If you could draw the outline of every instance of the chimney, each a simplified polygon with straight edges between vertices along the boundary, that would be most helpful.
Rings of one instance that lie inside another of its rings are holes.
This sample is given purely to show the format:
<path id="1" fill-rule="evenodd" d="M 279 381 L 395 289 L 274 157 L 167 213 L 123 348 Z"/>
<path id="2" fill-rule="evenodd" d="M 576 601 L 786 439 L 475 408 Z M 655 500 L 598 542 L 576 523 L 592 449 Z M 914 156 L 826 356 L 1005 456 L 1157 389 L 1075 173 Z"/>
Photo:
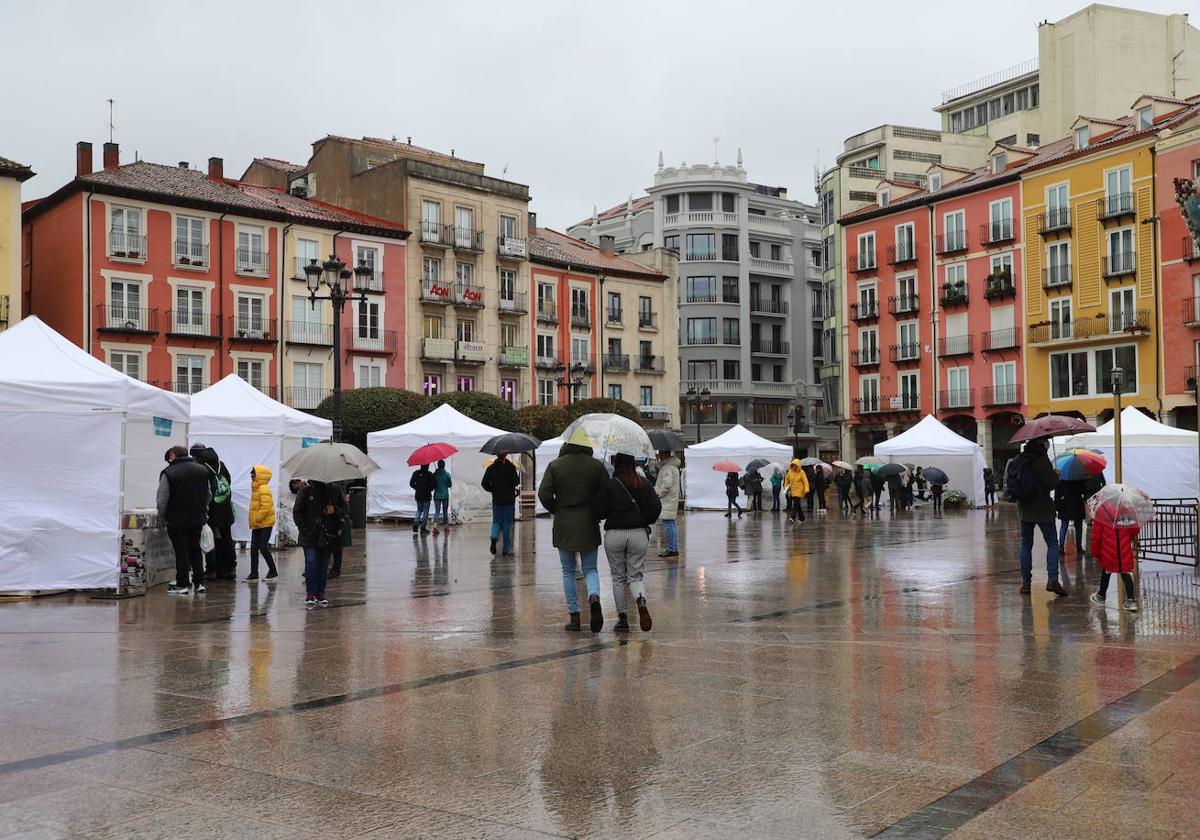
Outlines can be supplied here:
<path id="1" fill-rule="evenodd" d="M 185 170 L 189 169 L 189 163 L 186 161 L 179 161 L 178 168 Z"/>
<path id="2" fill-rule="evenodd" d="M 91 143 L 86 141 L 78 141 L 76 148 L 76 176 L 79 177 L 92 174 L 93 170 L 93 148 Z"/>
<path id="3" fill-rule="evenodd" d="M 611 235 L 601 235 L 599 238 L 599 250 L 606 255 L 615 255 L 615 237 Z"/>
<path id="4" fill-rule="evenodd" d="M 537 230 L 537 217 L 536 212 L 530 211 L 527 215 L 527 223 L 529 234 L 531 235 Z"/>
<path id="5" fill-rule="evenodd" d="M 106 170 L 112 170 L 120 167 L 119 158 L 119 144 L 112 142 L 104 142 L 102 149 L 103 168 Z"/>
<path id="6" fill-rule="evenodd" d="M 208 160 L 208 178 L 211 180 L 220 180 L 224 178 L 223 171 L 223 159 L 219 157 L 210 157 Z"/>

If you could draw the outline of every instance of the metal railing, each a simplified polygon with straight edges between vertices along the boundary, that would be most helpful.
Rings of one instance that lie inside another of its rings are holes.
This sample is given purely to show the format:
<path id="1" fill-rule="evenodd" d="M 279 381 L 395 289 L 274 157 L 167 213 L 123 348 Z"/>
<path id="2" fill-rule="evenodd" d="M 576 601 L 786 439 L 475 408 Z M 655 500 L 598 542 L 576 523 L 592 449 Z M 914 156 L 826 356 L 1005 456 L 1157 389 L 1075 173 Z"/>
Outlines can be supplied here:
<path id="1" fill-rule="evenodd" d="M 1192 262 L 1200 259 L 1200 245 L 1193 236 L 1184 236 L 1182 242 L 1181 254 L 1183 259 L 1187 262 Z"/>
<path id="2" fill-rule="evenodd" d="M 333 342 L 333 329 L 331 324 L 300 321 L 288 321 L 284 324 L 286 328 L 285 339 L 288 343 L 321 346 L 331 346 Z"/>
<path id="3" fill-rule="evenodd" d="M 658 325 L 657 318 L 657 313 L 651 311 L 639 310 L 638 319 L 639 328 L 657 329 Z"/>
<path id="4" fill-rule="evenodd" d="M 861 367 L 878 365 L 880 362 L 880 354 L 878 348 L 861 348 L 850 351 L 852 366 Z"/>
<path id="5" fill-rule="evenodd" d="M 1186 565 L 1196 565 L 1197 544 L 1197 499 L 1193 498 L 1153 499 L 1155 516 L 1141 528 L 1136 541 L 1136 549 L 1139 560 L 1149 560 Z"/>
<path id="6" fill-rule="evenodd" d="M 714 335 L 687 335 L 685 341 L 686 345 L 694 346 L 715 345 L 719 343 L 718 337 Z"/>
<path id="7" fill-rule="evenodd" d="M 384 292 L 384 273 L 382 269 L 372 266 L 368 266 L 371 270 L 371 275 L 366 278 L 366 282 L 363 286 L 367 292 Z M 351 283 L 358 282 L 356 277 Z"/>
<path id="8" fill-rule="evenodd" d="M 765 299 L 752 296 L 750 299 L 750 314 L 786 315 L 788 312 L 788 302 L 781 300 Z"/>
<path id="9" fill-rule="evenodd" d="M 946 336 L 939 339 L 939 357 L 948 357 L 965 355 L 969 355 L 973 353 L 973 335 L 959 335 L 957 336 Z"/>
<path id="10" fill-rule="evenodd" d="M 499 299 L 499 309 L 501 313 L 520 314 L 528 313 L 527 294 L 523 292 L 514 292 L 507 296 L 502 293 Z"/>
<path id="11" fill-rule="evenodd" d="M 503 367 L 527 367 L 529 362 L 529 356 L 528 347 L 520 346 L 501 346 L 498 364 Z"/>
<path id="12" fill-rule="evenodd" d="M 966 388 L 968 389 L 957 389 L 941 390 L 939 403 L 943 409 L 957 409 L 974 407 L 974 389 Z"/>
<path id="13" fill-rule="evenodd" d="M 900 314 L 915 313 L 919 311 L 919 297 L 916 293 L 912 294 L 897 295 L 888 297 L 888 310 L 890 314 Z"/>
<path id="14" fill-rule="evenodd" d="M 134 234 L 118 231 L 110 231 L 108 239 L 108 256 L 112 258 L 130 260 L 145 261 L 147 254 L 146 239 L 144 235 Z"/>
<path id="15" fill-rule="evenodd" d="M 538 321 L 549 323 L 558 323 L 556 302 L 552 300 L 542 299 L 538 299 L 537 306 L 536 317 Z"/>
<path id="16" fill-rule="evenodd" d="M 606 320 L 608 324 L 623 324 L 623 311 L 619 308 L 609 308 L 605 310 L 606 314 Z"/>
<path id="17" fill-rule="evenodd" d="M 459 307 L 475 309 L 480 309 L 484 307 L 484 291 L 482 287 L 473 283 L 457 282 L 454 288 L 454 305 Z"/>
<path id="18" fill-rule="evenodd" d="M 527 256 L 527 244 L 524 238 L 502 235 L 497 237 L 497 250 L 499 257 L 507 259 L 525 259 Z"/>
<path id="19" fill-rule="evenodd" d="M 1015 296 L 1016 290 L 1010 271 L 1003 272 L 990 274 L 985 279 L 985 298 L 989 300 Z"/>
<path id="20" fill-rule="evenodd" d="M 1050 290 L 1064 288 L 1068 288 L 1072 285 L 1073 279 L 1072 265 L 1068 264 L 1061 264 L 1043 269 L 1043 289 Z"/>
<path id="21" fill-rule="evenodd" d="M 452 226 L 423 219 L 420 225 L 420 242 L 445 247 L 453 245 L 454 241 Z"/>
<path id="22" fill-rule="evenodd" d="M 207 387 L 203 381 L 187 380 L 185 381 L 170 381 L 163 383 L 162 388 L 168 391 L 179 394 L 195 394 Z"/>
<path id="23" fill-rule="evenodd" d="M 219 320 L 216 316 L 188 310 L 169 310 L 168 315 L 169 329 L 168 334 L 175 336 L 185 336 L 203 338 L 216 338 L 220 336 L 219 325 Z"/>
<path id="24" fill-rule="evenodd" d="M 484 251 L 483 238 L 483 231 L 474 228 L 454 227 L 453 232 L 454 249 L 458 250 L 480 252 Z"/>
<path id="25" fill-rule="evenodd" d="M 639 355 L 637 358 L 637 369 L 640 372 L 653 373 L 665 373 L 665 359 L 663 356 L 649 355 Z"/>
<path id="26" fill-rule="evenodd" d="M 982 405 L 987 406 L 1016 405 L 1020 403 L 1020 394 L 1019 385 L 1015 384 L 985 386 L 982 390 Z"/>
<path id="27" fill-rule="evenodd" d="M 889 357 L 891 362 L 898 363 L 920 361 L 920 343 L 909 343 L 891 344 Z"/>
<path id="28" fill-rule="evenodd" d="M 751 353 L 770 355 L 787 355 L 789 352 L 789 342 L 780 340 L 774 340 L 759 339 L 751 341 Z"/>
<path id="29" fill-rule="evenodd" d="M 353 352 L 396 354 L 398 347 L 398 333 L 394 330 L 369 330 L 364 334 L 356 327 L 348 327 L 343 330 L 343 344 L 348 351 Z"/>
<path id="30" fill-rule="evenodd" d="M 266 274 L 268 270 L 268 254 L 265 249 L 237 248 L 235 252 L 235 260 L 236 270 L 241 273 L 256 274 Z"/>
<path id="31" fill-rule="evenodd" d="M 891 265 L 900 265 L 916 261 L 918 257 L 918 244 L 915 242 L 910 245 L 893 245 L 888 247 L 888 263 Z"/>
<path id="32" fill-rule="evenodd" d="M 202 268 L 207 268 L 209 263 L 209 246 L 203 243 L 189 240 L 175 240 L 174 245 L 174 264 L 179 267 Z"/>
<path id="33" fill-rule="evenodd" d="M 943 284 L 939 302 L 941 306 L 946 307 L 964 305 L 968 304 L 968 293 L 966 283 L 956 283 L 954 284 Z"/>
<path id="34" fill-rule="evenodd" d="M 453 285 L 438 279 L 426 277 L 421 280 L 420 300 L 424 302 L 444 304 L 451 304 L 453 297 Z"/>
<path id="35" fill-rule="evenodd" d="M 1150 323 L 1150 310 L 1143 309 L 1120 311 L 1109 316 L 1109 333 L 1114 334 L 1125 332 L 1142 332 L 1148 330 Z"/>
<path id="36" fill-rule="evenodd" d="M 1136 259 L 1133 251 L 1113 253 L 1104 257 L 1102 263 L 1102 275 L 1106 280 L 1136 273 Z"/>
<path id="37" fill-rule="evenodd" d="M 1128 192 L 1110 194 L 1097 201 L 1097 210 L 1099 218 L 1103 220 L 1117 218 L 1135 213 L 1133 194 Z"/>
<path id="38" fill-rule="evenodd" d="M 863 321 L 878 318 L 879 314 L 878 301 L 872 300 L 864 302 L 854 303 L 850 305 L 850 316 L 852 321 Z"/>
<path id="39" fill-rule="evenodd" d="M 1013 348 L 1017 347 L 1018 331 L 1014 328 L 1009 328 L 1005 329 L 997 330 L 982 333 L 982 351 L 993 351 Z"/>
<path id="40" fill-rule="evenodd" d="M 304 410 L 316 409 L 324 399 L 331 395 L 331 390 L 326 388 L 289 386 L 283 389 L 284 395 L 284 401 L 287 405 Z"/>
<path id="41" fill-rule="evenodd" d="M 982 223 L 980 227 L 980 238 L 985 247 L 1010 242 L 1015 238 L 1013 221 L 1012 217 Z"/>
<path id="42" fill-rule="evenodd" d="M 1200 298 L 1193 297 L 1182 300 L 1182 323 L 1186 326 L 1195 326 L 1200 324 Z"/>
<path id="43" fill-rule="evenodd" d="M 630 369 L 630 358 L 628 354 L 602 354 L 602 361 L 603 366 L 606 371 L 628 372 Z"/>
<path id="44" fill-rule="evenodd" d="M 856 272 L 874 271 L 877 267 L 876 262 L 876 255 L 873 251 L 868 253 L 860 253 L 852 256 L 850 263 L 853 268 Z"/>
<path id="45" fill-rule="evenodd" d="M 233 315 L 228 317 L 228 336 L 230 340 L 275 342 L 278 338 L 277 320 L 260 316 Z"/>
<path id="46" fill-rule="evenodd" d="M 853 413 L 857 415 L 880 413 L 880 398 L 876 396 L 868 397 L 856 397 L 851 400 Z"/>
<path id="47" fill-rule="evenodd" d="M 570 317 L 570 322 L 572 327 L 590 327 L 591 323 L 589 311 L 585 308 L 572 306 Z"/>
<path id="48" fill-rule="evenodd" d="M 1038 215 L 1038 224 L 1039 234 L 1044 235 L 1055 232 L 1072 229 L 1071 207 L 1063 207 L 1049 210 Z"/>
<path id="49" fill-rule="evenodd" d="M 155 333 L 159 332 L 158 323 L 158 309 L 117 305 L 109 306 L 101 303 L 97 308 L 97 329 L 104 331 L 140 333 Z"/>
<path id="50" fill-rule="evenodd" d="M 712 292 L 687 292 L 685 300 L 686 303 L 713 303 L 718 302 L 718 293 L 714 291 Z"/>
<path id="51" fill-rule="evenodd" d="M 968 250 L 969 238 L 965 230 L 950 233 L 937 235 L 936 239 L 935 250 L 938 255 L 945 255 L 962 252 Z"/>
<path id="52" fill-rule="evenodd" d="M 1036 57 L 943 92 L 942 97 L 943 104 L 1021 77 L 1036 72 L 1039 68 L 1039 61 Z"/>

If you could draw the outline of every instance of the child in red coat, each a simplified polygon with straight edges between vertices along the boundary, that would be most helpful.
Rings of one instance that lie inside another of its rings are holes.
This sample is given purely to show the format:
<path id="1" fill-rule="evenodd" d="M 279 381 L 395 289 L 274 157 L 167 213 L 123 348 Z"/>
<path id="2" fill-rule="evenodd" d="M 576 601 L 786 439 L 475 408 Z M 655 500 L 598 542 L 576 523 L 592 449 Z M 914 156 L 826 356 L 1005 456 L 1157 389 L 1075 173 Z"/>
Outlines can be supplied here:
<path id="1" fill-rule="evenodd" d="M 1132 542 L 1140 530 L 1136 523 L 1115 525 L 1107 522 L 1093 521 L 1091 533 L 1092 545 L 1091 553 L 1096 557 L 1102 569 L 1098 591 L 1090 596 L 1091 604 L 1104 605 L 1107 590 L 1112 573 L 1119 573 L 1126 592 L 1125 609 L 1135 613 L 1138 609 L 1133 579 L 1131 573 L 1134 567 L 1135 557 Z"/>

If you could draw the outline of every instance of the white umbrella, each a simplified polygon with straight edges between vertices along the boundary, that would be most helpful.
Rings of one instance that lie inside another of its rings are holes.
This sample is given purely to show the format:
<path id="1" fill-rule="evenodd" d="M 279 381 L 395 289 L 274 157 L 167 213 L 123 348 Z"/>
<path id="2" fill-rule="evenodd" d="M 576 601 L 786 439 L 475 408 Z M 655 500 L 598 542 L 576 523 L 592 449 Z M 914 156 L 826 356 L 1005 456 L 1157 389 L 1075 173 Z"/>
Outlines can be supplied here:
<path id="1" fill-rule="evenodd" d="M 607 413 L 593 413 L 580 416 L 563 431 L 562 438 L 568 443 L 591 447 L 595 458 L 605 461 L 613 454 L 625 454 L 640 459 L 654 458 L 655 451 L 645 430 L 635 422 L 619 415 Z"/>
<path id="2" fill-rule="evenodd" d="M 787 468 L 776 462 L 770 462 L 758 468 L 757 470 L 764 478 L 768 478 L 777 470 L 781 473 L 786 473 Z"/>
<path id="3" fill-rule="evenodd" d="M 378 464 L 356 447 L 346 443 L 334 443 L 326 441 L 302 449 L 286 461 L 282 466 L 292 476 L 314 481 L 325 482 L 347 481 L 361 479 L 380 468 Z"/>

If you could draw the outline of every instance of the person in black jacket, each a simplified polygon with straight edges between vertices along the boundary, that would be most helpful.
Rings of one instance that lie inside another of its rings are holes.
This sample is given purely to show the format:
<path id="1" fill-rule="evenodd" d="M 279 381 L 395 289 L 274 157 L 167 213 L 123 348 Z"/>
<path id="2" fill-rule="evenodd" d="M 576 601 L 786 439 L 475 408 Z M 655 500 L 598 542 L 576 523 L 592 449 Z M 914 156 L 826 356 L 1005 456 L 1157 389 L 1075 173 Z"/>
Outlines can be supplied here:
<path id="1" fill-rule="evenodd" d="M 498 538 L 501 542 L 501 555 L 512 555 L 512 534 L 515 511 L 516 496 L 520 485 L 520 477 L 513 463 L 508 460 L 506 452 L 500 451 L 485 471 L 481 483 L 482 488 L 492 494 L 492 510 L 493 516 L 490 537 L 490 553 L 496 555 Z"/>
<path id="2" fill-rule="evenodd" d="M 652 620 L 647 607 L 643 577 L 643 568 L 649 544 L 650 527 L 661 514 L 661 502 L 651 483 L 637 475 L 634 459 L 630 455 L 618 454 L 612 457 L 614 473 L 597 497 L 594 506 L 597 517 L 605 520 L 604 548 L 611 570 L 618 621 L 613 628 L 618 631 L 628 631 L 626 588 L 633 597 L 638 610 L 641 630 L 648 631 L 652 628 Z"/>
<path id="3" fill-rule="evenodd" d="M 223 579 L 236 580 L 236 566 L 237 558 L 232 529 L 235 519 L 235 512 L 232 499 L 232 475 L 220 459 L 215 449 L 198 442 L 191 447 L 190 454 L 195 461 L 208 469 L 211 495 L 208 513 L 208 523 L 213 533 L 215 547 L 205 556 L 206 576 L 209 580 Z"/>
<path id="4" fill-rule="evenodd" d="M 1022 578 L 1020 593 L 1025 594 L 1031 592 L 1032 564 L 1032 553 L 1035 530 L 1040 530 L 1047 545 L 1046 563 L 1047 571 L 1046 590 L 1064 598 L 1068 594 L 1059 581 L 1059 544 L 1054 530 L 1055 510 L 1051 494 L 1058 486 L 1060 479 L 1047 454 L 1047 447 L 1044 439 L 1029 440 L 1018 458 L 1023 462 L 1021 468 L 1028 471 L 1032 482 L 1031 495 L 1027 498 L 1018 500 L 1018 516 L 1021 540 L 1019 560 Z"/>
<path id="5" fill-rule="evenodd" d="M 417 510 L 412 529 L 414 533 L 419 532 L 426 535 L 429 531 L 429 510 L 436 484 L 433 474 L 429 469 L 428 464 L 422 464 L 412 475 L 410 479 L 410 488 L 414 490 Z"/>
<path id="6" fill-rule="evenodd" d="M 1061 480 L 1055 491 L 1055 512 L 1060 523 L 1058 537 L 1060 557 L 1065 550 L 1066 538 L 1069 526 L 1073 523 L 1076 549 L 1077 554 L 1084 554 L 1083 522 L 1085 513 L 1084 502 L 1084 480 Z"/>
<path id="7" fill-rule="evenodd" d="M 293 514 L 305 560 L 306 608 L 311 609 L 317 606 L 326 607 L 330 604 L 325 598 L 326 580 L 333 548 L 340 543 L 342 526 L 347 507 L 345 499 L 336 485 L 313 481 L 309 481 L 301 487 L 294 506 Z"/>
<path id="8" fill-rule="evenodd" d="M 833 480 L 838 494 L 840 513 L 847 514 L 853 512 L 854 508 L 851 498 L 851 487 L 853 483 L 853 478 L 848 470 L 842 469 L 838 469 L 834 476 Z"/>
<path id="9" fill-rule="evenodd" d="M 176 559 L 176 579 L 167 589 L 168 594 L 188 594 L 190 584 L 198 595 L 205 592 L 203 554 L 200 547 L 200 533 L 208 518 L 210 495 L 209 471 L 202 464 L 197 464 L 184 447 L 175 445 L 164 454 L 169 465 L 161 472 L 156 500 L 159 519 L 166 526 Z"/>
<path id="10" fill-rule="evenodd" d="M 738 502 L 738 496 L 741 490 L 741 483 L 737 473 L 732 471 L 726 474 L 725 486 L 727 501 L 727 510 L 726 517 L 730 517 L 734 508 L 738 509 L 737 510 L 739 518 L 743 515 L 743 509 Z"/>

